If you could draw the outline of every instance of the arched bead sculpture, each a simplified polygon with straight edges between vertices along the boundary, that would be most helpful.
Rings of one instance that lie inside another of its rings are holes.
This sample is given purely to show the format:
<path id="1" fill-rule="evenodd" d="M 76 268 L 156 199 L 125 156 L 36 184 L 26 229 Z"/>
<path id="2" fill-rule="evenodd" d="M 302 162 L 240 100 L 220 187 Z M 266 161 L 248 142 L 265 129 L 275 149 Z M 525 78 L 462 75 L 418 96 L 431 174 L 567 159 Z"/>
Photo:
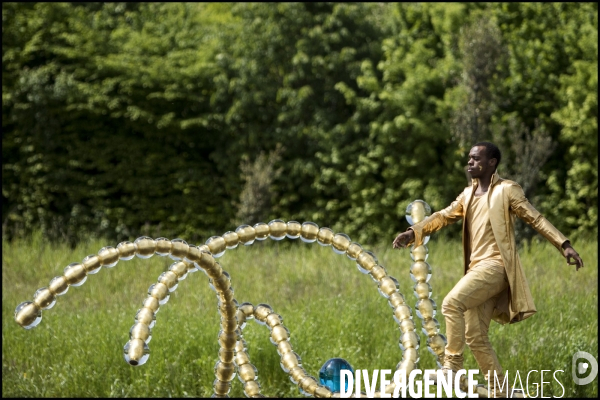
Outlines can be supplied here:
<path id="1" fill-rule="evenodd" d="M 257 379 L 258 371 L 250 362 L 242 332 L 250 318 L 270 329 L 270 341 L 276 346 L 282 368 L 303 394 L 319 397 L 333 397 L 331 391 L 305 370 L 299 355 L 291 349 L 289 330 L 283 325 L 283 318 L 264 303 L 254 306 L 249 303 L 237 304 L 229 276 L 215 259 L 241 243 L 247 245 L 269 238 L 280 240 L 286 237 L 331 247 L 338 254 L 345 254 L 355 262 L 359 271 L 370 276 L 377 285 L 379 293 L 386 298 L 401 332 L 399 344 L 404 356 L 395 368 L 408 373 L 418 366 L 420 338 L 412 318 L 412 309 L 406 304 L 404 296 L 398 291 L 399 284 L 379 262 L 373 253 L 365 250 L 346 235 L 310 222 L 272 220 L 269 224 L 243 225 L 220 236 L 210 237 L 203 246 L 188 245 L 183 239 L 173 239 L 141 237 L 132 242 L 122 242 L 115 248 L 105 247 L 96 255 L 88 256 L 79 264 L 70 264 L 65 271 L 65 275 L 54 278 L 48 287 L 40 289 L 34 297 L 34 301 L 22 303 L 15 311 L 15 321 L 24 327 L 30 328 L 41 322 L 41 310 L 51 308 L 57 297 L 66 293 L 69 287 L 83 283 L 88 276 L 99 271 L 102 266 L 111 268 L 120 260 L 130 260 L 133 256 L 148 258 L 155 254 L 172 258 L 176 261 L 152 284 L 129 332 L 129 340 L 123 348 L 125 360 L 132 365 L 143 365 L 148 359 L 150 342 L 157 312 L 188 273 L 201 270 L 208 276 L 211 287 L 215 290 L 221 319 L 221 329 L 217 337 L 220 346 L 213 385 L 214 395 L 218 397 L 226 396 L 236 375 L 244 386 L 244 393 L 249 397 L 262 397 Z M 435 303 L 430 299 L 431 288 L 428 282 L 432 268 L 425 262 L 428 252 L 424 245 L 410 252 L 414 262 L 410 275 L 416 283 L 415 292 L 419 300 L 416 307 L 423 317 L 422 330 L 428 336 L 427 345 L 430 351 L 442 356 L 446 338 L 439 334 L 439 323 L 434 319 Z M 428 206 L 422 202 L 411 208 L 411 219 L 427 214 Z M 395 386 L 391 383 L 386 391 L 391 394 Z"/>

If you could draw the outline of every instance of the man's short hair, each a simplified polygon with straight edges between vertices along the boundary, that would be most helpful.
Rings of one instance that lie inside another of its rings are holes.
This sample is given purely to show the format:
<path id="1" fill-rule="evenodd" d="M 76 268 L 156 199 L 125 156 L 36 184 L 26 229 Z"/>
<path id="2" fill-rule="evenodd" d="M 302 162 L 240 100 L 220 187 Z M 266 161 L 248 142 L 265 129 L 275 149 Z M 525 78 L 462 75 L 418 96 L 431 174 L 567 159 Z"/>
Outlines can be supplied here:
<path id="1" fill-rule="evenodd" d="M 487 142 L 483 141 L 485 142 L 480 142 L 476 143 L 473 147 L 482 146 L 486 148 L 486 156 L 489 160 L 493 158 L 497 159 L 496 170 L 501 160 L 501 153 L 498 147 L 494 144 L 490 142 Z"/>

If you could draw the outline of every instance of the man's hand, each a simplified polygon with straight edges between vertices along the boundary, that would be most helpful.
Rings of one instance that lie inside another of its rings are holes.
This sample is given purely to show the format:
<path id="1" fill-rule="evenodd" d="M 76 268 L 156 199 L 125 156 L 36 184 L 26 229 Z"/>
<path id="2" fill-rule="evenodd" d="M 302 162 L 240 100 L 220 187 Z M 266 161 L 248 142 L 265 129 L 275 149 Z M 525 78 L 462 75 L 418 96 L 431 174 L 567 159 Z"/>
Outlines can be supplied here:
<path id="1" fill-rule="evenodd" d="M 564 254 L 567 260 L 567 264 L 570 265 L 576 265 L 576 270 L 577 272 L 579 268 L 583 268 L 584 265 L 582 260 L 579 255 L 574 249 L 571 245 L 570 242 L 566 241 L 562 246 L 564 250 Z"/>
<path id="2" fill-rule="evenodd" d="M 408 246 L 406 245 L 414 240 L 414 234 L 413 230 L 409 230 L 400 234 L 399 234 L 393 242 L 393 249 L 404 248 Z"/>

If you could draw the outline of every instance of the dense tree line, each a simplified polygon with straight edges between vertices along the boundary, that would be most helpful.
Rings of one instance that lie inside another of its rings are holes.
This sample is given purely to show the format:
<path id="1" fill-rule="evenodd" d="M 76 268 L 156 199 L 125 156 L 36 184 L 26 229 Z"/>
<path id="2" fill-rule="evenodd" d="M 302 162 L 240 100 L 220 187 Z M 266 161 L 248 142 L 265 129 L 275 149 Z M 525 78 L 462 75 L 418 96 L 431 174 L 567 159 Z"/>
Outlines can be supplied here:
<path id="1" fill-rule="evenodd" d="M 521 182 L 533 204 L 567 235 L 597 235 L 597 58 L 597 3 L 397 3 L 2 3 L 2 204 L 3 234 L 12 237 L 40 229 L 48 238 L 75 241 L 91 234 L 119 240 L 143 234 L 200 240 L 234 228 L 236 223 L 253 223 L 277 218 L 312 221 L 350 234 L 354 239 L 369 243 L 391 240 L 396 232 L 405 229 L 404 210 L 408 202 L 421 197 L 437 210 L 450 203 L 467 183 L 463 167 L 472 140 L 494 140 L 505 154 L 498 173 Z"/>

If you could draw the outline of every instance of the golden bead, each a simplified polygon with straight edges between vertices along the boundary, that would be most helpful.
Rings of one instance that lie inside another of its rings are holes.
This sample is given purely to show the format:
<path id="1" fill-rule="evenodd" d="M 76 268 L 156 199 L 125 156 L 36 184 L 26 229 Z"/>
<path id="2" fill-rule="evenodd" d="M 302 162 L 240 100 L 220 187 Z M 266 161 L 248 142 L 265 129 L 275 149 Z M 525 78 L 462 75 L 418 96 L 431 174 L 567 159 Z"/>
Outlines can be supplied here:
<path id="1" fill-rule="evenodd" d="M 234 350 L 231 349 L 221 348 L 219 350 L 219 358 L 222 362 L 229 363 L 234 362 L 235 355 L 236 355 Z"/>
<path id="2" fill-rule="evenodd" d="M 300 236 L 302 241 L 307 243 L 311 243 L 315 241 L 316 241 L 318 232 L 319 232 L 319 228 L 317 224 L 313 222 L 304 222 L 301 227 Z"/>
<path id="3" fill-rule="evenodd" d="M 196 246 L 190 245 L 186 256 L 185 257 L 186 260 L 188 260 L 193 263 L 198 263 L 200 260 L 201 256 L 201 252 L 200 248 Z"/>
<path id="4" fill-rule="evenodd" d="M 200 251 L 201 253 L 204 252 L 210 253 L 210 248 L 205 244 L 197 246 L 196 246 Z"/>
<path id="5" fill-rule="evenodd" d="M 264 322 L 266 321 L 266 317 L 273 312 L 272 308 L 269 305 L 265 304 L 258 304 L 254 310 L 254 314 L 255 318 L 259 321 Z"/>
<path id="6" fill-rule="evenodd" d="M 439 356 L 445 353 L 445 347 L 447 343 L 446 339 L 443 335 L 439 334 L 432 336 L 427 339 L 427 346 L 431 349 L 430 351 Z"/>
<path id="7" fill-rule="evenodd" d="M 220 278 L 225 272 L 222 268 L 220 264 L 216 262 L 210 267 L 208 267 L 204 269 L 205 272 L 208 277 L 212 280 Z"/>
<path id="8" fill-rule="evenodd" d="M 383 266 L 379 265 L 375 265 L 369 272 L 373 281 L 378 282 L 387 275 L 387 271 L 386 270 Z"/>
<path id="9" fill-rule="evenodd" d="M 213 383 L 213 389 L 215 394 L 219 396 L 224 396 L 228 394 L 230 390 L 231 386 L 231 382 L 220 381 L 219 379 L 215 379 Z"/>
<path id="10" fill-rule="evenodd" d="M 240 310 L 238 306 L 238 310 L 236 311 L 235 318 L 237 322 L 239 328 L 242 329 L 246 326 L 246 316 L 243 311 Z"/>
<path id="11" fill-rule="evenodd" d="M 401 332 L 405 333 L 410 331 L 414 331 L 416 328 L 415 324 L 413 320 L 409 318 L 401 319 L 399 324 Z"/>
<path id="12" fill-rule="evenodd" d="M 15 322 L 25 329 L 30 329 L 38 325 L 41 320 L 41 308 L 37 305 L 32 302 L 23 302 L 16 307 L 14 315 Z"/>
<path id="13" fill-rule="evenodd" d="M 154 255 L 156 248 L 156 241 L 152 238 L 145 236 L 141 236 L 143 237 L 137 238 L 134 242 L 136 246 L 136 256 L 143 259 L 146 259 Z"/>
<path id="14" fill-rule="evenodd" d="M 331 229 L 326 227 L 321 227 L 317 235 L 317 241 L 320 245 L 324 246 L 328 246 L 332 244 L 334 235 L 334 233 Z"/>
<path id="15" fill-rule="evenodd" d="M 277 351 L 280 356 L 282 356 L 292 351 L 292 349 L 291 345 L 289 341 L 284 340 L 277 343 Z"/>
<path id="16" fill-rule="evenodd" d="M 218 258 L 219 257 L 225 252 L 226 248 L 226 243 L 224 238 L 220 236 L 213 236 L 207 240 L 205 244 L 209 247 L 210 251 L 214 257 Z"/>
<path id="17" fill-rule="evenodd" d="M 411 310 L 409 306 L 405 304 L 400 305 L 395 308 L 394 312 L 394 316 L 396 317 L 397 321 L 401 321 L 405 319 L 410 319 L 411 315 Z"/>
<path id="18" fill-rule="evenodd" d="M 422 327 L 423 333 L 429 337 L 433 336 L 439 333 L 439 327 L 440 325 L 438 321 L 434 318 L 430 318 L 422 321 Z"/>
<path id="19" fill-rule="evenodd" d="M 239 322 L 238 321 L 236 317 L 228 319 L 222 318 L 221 319 L 221 327 L 223 331 L 232 332 L 234 332 L 238 327 Z"/>
<path id="20" fill-rule="evenodd" d="M 431 276 L 431 269 L 430 265 L 426 262 L 422 261 L 418 261 L 412 264 L 410 269 L 410 273 L 411 279 L 415 282 L 428 282 Z"/>
<path id="21" fill-rule="evenodd" d="M 269 229 L 269 237 L 274 240 L 281 240 L 286 237 L 287 225 L 285 222 L 279 219 L 274 219 L 276 220 L 273 220 L 268 223 Z"/>
<path id="22" fill-rule="evenodd" d="M 215 288 L 220 296 L 221 296 L 221 292 L 227 291 L 230 290 L 231 284 L 231 282 L 228 274 L 226 274 L 224 270 L 223 273 L 217 278 L 212 280 L 212 283 Z"/>
<path id="23" fill-rule="evenodd" d="M 234 298 L 234 293 L 232 288 L 230 287 L 226 290 L 224 290 L 218 293 L 218 297 L 221 302 L 228 302 L 233 300 Z"/>
<path id="24" fill-rule="evenodd" d="M 117 246 L 118 255 L 120 260 L 128 260 L 132 259 L 135 255 L 136 251 L 136 246 L 133 242 L 126 241 L 119 243 Z"/>
<path id="25" fill-rule="evenodd" d="M 286 232 L 286 236 L 291 239 L 296 239 L 300 237 L 301 231 L 301 227 L 302 227 L 300 223 L 296 221 L 288 221 L 286 225 L 287 225 Z"/>
<path id="26" fill-rule="evenodd" d="M 187 274 L 187 265 L 183 262 L 179 261 L 172 264 L 169 268 L 169 270 L 177 275 L 178 279 L 184 279 Z"/>
<path id="27" fill-rule="evenodd" d="M 399 286 L 398 281 L 394 278 L 389 276 L 385 276 L 379 280 L 379 291 L 384 297 L 388 298 L 394 293 L 398 292 Z"/>
<path id="28" fill-rule="evenodd" d="M 235 349 L 236 352 L 245 352 L 247 348 L 246 342 L 244 338 L 243 340 L 243 337 L 240 337 L 240 338 L 237 342 L 234 349 Z"/>
<path id="29" fill-rule="evenodd" d="M 144 307 L 139 310 L 138 311 L 135 318 L 137 322 L 147 325 L 151 328 L 154 326 L 155 322 L 155 314 L 151 309 Z"/>
<path id="30" fill-rule="evenodd" d="M 230 231 L 228 232 L 227 232 L 222 236 L 225 241 L 227 250 L 228 249 L 233 249 L 237 247 L 239 243 L 240 240 L 238 234 L 234 232 Z"/>
<path id="31" fill-rule="evenodd" d="M 256 396 L 260 395 L 260 386 L 258 382 L 253 380 L 254 381 L 247 381 L 244 385 L 244 392 L 246 396 L 250 398 Z"/>
<path id="32" fill-rule="evenodd" d="M 166 271 L 161 274 L 158 279 L 158 283 L 159 282 L 165 285 L 166 285 L 170 292 L 173 292 L 176 288 L 178 284 L 178 278 L 177 274 L 172 271 Z"/>
<path id="33" fill-rule="evenodd" d="M 256 240 L 264 240 L 269 236 L 270 230 L 269 226 L 266 224 L 261 222 L 254 225 L 254 227 L 256 235 Z"/>
<path id="34" fill-rule="evenodd" d="M 99 250 L 98 255 L 101 265 L 102 265 L 108 268 L 112 267 L 116 265 L 119 259 L 119 254 L 118 250 L 111 246 L 107 246 Z"/>
<path id="35" fill-rule="evenodd" d="M 42 288 L 37 290 L 33 297 L 33 301 L 36 305 L 42 309 L 49 309 L 53 307 L 56 301 L 56 296 L 47 288 Z"/>
<path id="36" fill-rule="evenodd" d="M 240 310 L 243 311 L 246 316 L 247 319 L 249 319 L 253 318 L 254 311 L 254 307 L 251 303 L 245 302 L 246 303 L 242 303 L 239 307 Z"/>
<path id="37" fill-rule="evenodd" d="M 175 239 L 171 241 L 172 249 L 171 247 L 170 257 L 174 260 L 183 260 L 187 255 L 189 250 L 189 246 L 187 242 L 181 239 Z"/>
<path id="38" fill-rule="evenodd" d="M 69 286 L 67 280 L 64 276 L 57 276 L 50 281 L 48 288 L 53 295 L 57 296 L 64 295 L 68 290 Z"/>
<path id="39" fill-rule="evenodd" d="M 234 357 L 234 360 L 235 364 L 239 366 L 249 363 L 250 361 L 248 354 L 244 351 L 237 351 Z"/>
<path id="40" fill-rule="evenodd" d="M 422 282 L 417 282 L 414 286 L 414 292 L 415 296 L 419 299 L 425 299 L 429 298 L 432 291 L 431 286 L 426 282 L 420 281 Z"/>
<path id="41" fill-rule="evenodd" d="M 159 300 L 151 296 L 148 296 L 144 301 L 142 305 L 144 309 L 145 308 L 149 309 L 152 313 L 156 313 L 159 310 L 160 306 Z"/>
<path id="42" fill-rule="evenodd" d="M 165 284 L 161 283 L 158 283 L 151 285 L 148 291 L 148 294 L 153 297 L 157 298 L 160 302 L 167 298 L 169 292 L 168 288 Z"/>
<path id="43" fill-rule="evenodd" d="M 151 332 L 149 326 L 145 324 L 141 323 L 136 323 L 131 327 L 130 332 L 130 339 L 139 339 L 144 341 L 148 344 L 150 337 L 151 339 Z"/>
<path id="44" fill-rule="evenodd" d="M 421 245 L 419 246 L 411 249 L 411 258 L 415 261 L 426 261 L 428 254 L 428 249 L 425 245 Z"/>
<path id="45" fill-rule="evenodd" d="M 352 260 L 356 260 L 359 255 L 363 252 L 363 249 L 361 245 L 355 242 L 352 242 L 348 247 L 346 251 L 347 256 Z"/>
<path id="46" fill-rule="evenodd" d="M 416 224 L 424 220 L 427 215 L 431 212 L 428 205 L 426 210 L 426 203 L 421 200 L 416 200 L 409 205 L 409 212 L 412 219 L 411 225 Z"/>
<path id="47" fill-rule="evenodd" d="M 85 257 L 82 263 L 88 275 L 95 274 L 101 269 L 100 258 L 96 255 L 90 255 L 86 257 Z"/>
<path id="48" fill-rule="evenodd" d="M 213 256 L 209 253 L 201 252 L 200 259 L 198 263 L 200 267 L 204 269 L 208 272 L 209 270 L 214 269 L 215 264 L 217 264 Z"/>
<path id="49" fill-rule="evenodd" d="M 390 295 L 390 296 L 388 300 L 388 303 L 394 310 L 398 305 L 405 304 L 405 300 L 403 295 L 399 292 L 395 292 Z"/>
<path id="50" fill-rule="evenodd" d="M 377 261 L 370 252 L 364 251 L 360 253 L 356 259 L 357 264 L 367 271 L 371 271 L 377 264 Z"/>
<path id="51" fill-rule="evenodd" d="M 132 365 L 139 365 L 143 358 L 145 354 L 149 352 L 147 345 L 143 340 L 139 339 L 131 339 L 126 346 L 127 352 L 129 359 L 129 363 Z"/>
<path id="52" fill-rule="evenodd" d="M 417 316 L 422 319 L 426 319 L 433 318 L 436 314 L 436 306 L 435 302 L 431 299 L 421 299 L 416 303 Z"/>
<path id="53" fill-rule="evenodd" d="M 413 348 L 418 349 L 419 347 L 420 342 L 420 338 L 418 335 L 415 331 L 409 331 L 404 333 L 403 333 L 400 338 L 400 346 L 403 351 L 407 348 Z"/>
<path id="54" fill-rule="evenodd" d="M 248 225 L 242 225 L 237 228 L 235 232 L 236 232 L 239 238 L 239 242 L 245 245 L 249 245 L 253 243 L 255 241 L 256 237 L 256 230 Z"/>
<path id="55" fill-rule="evenodd" d="M 232 362 L 230 363 L 225 363 L 219 360 L 215 365 L 214 369 L 215 375 L 217 379 L 223 382 L 230 382 L 234 378 L 235 366 Z"/>
<path id="56" fill-rule="evenodd" d="M 277 325 L 281 325 L 283 321 L 283 319 L 280 315 L 275 313 L 271 313 L 266 317 L 265 321 L 267 325 L 268 326 L 272 328 Z"/>
<path id="57" fill-rule="evenodd" d="M 335 234 L 332 240 L 332 247 L 334 251 L 338 254 L 344 254 L 347 250 L 351 243 L 351 240 L 348 235 L 347 235 L 343 233 L 338 233 L 336 234 Z"/>
<path id="58" fill-rule="evenodd" d="M 284 326 L 280 325 L 277 325 L 272 328 L 271 332 L 271 336 L 272 342 L 276 344 L 280 342 L 281 341 L 290 339 L 289 338 L 289 331 Z"/>
<path id="59" fill-rule="evenodd" d="M 161 256 L 166 256 L 170 254 L 171 253 L 172 245 L 171 240 L 170 240 L 166 238 L 162 237 L 156 239 L 156 245 L 155 249 L 156 253 L 157 254 Z"/>
<path id="60" fill-rule="evenodd" d="M 299 384 L 297 383 L 303 379 L 303 378 L 307 376 L 307 373 L 302 366 L 297 366 L 295 367 L 290 369 L 289 371 L 290 379 L 294 384 Z"/>
<path id="61" fill-rule="evenodd" d="M 239 376 L 244 382 L 249 381 L 253 381 L 257 379 L 257 371 L 255 366 L 250 363 L 245 363 L 247 364 L 240 365 L 238 368 L 238 374 Z"/>
<path id="62" fill-rule="evenodd" d="M 87 279 L 87 274 L 83 265 L 79 263 L 73 263 L 69 265 L 64 269 L 64 276 L 70 286 L 79 286 L 83 284 Z"/>
<path id="63" fill-rule="evenodd" d="M 300 356 L 296 353 L 292 351 L 281 356 L 281 361 L 280 363 L 283 370 L 287 373 L 291 371 L 293 369 L 301 365 L 301 360 Z"/>
<path id="64" fill-rule="evenodd" d="M 233 319 L 235 318 L 235 314 L 237 311 L 237 305 L 233 303 L 222 303 L 218 308 L 221 315 L 223 317 L 226 319 Z"/>

